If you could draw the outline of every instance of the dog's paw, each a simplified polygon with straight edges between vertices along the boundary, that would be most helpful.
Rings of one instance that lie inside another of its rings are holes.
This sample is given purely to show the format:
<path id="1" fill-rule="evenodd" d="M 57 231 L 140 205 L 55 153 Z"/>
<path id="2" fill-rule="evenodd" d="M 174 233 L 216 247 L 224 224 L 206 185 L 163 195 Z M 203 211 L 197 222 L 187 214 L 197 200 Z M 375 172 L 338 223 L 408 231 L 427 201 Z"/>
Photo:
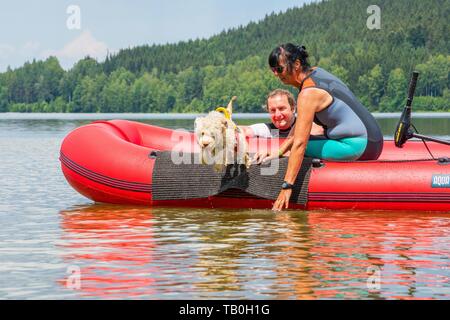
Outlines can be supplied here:
<path id="1" fill-rule="evenodd" d="M 249 169 L 252 163 L 252 160 L 248 154 L 246 154 L 245 157 L 245 165 L 247 169 Z"/>
<path id="2" fill-rule="evenodd" d="M 224 172 L 224 170 L 226 166 L 227 165 L 219 164 L 214 164 L 214 166 L 213 167 L 215 172 L 220 173 Z"/>

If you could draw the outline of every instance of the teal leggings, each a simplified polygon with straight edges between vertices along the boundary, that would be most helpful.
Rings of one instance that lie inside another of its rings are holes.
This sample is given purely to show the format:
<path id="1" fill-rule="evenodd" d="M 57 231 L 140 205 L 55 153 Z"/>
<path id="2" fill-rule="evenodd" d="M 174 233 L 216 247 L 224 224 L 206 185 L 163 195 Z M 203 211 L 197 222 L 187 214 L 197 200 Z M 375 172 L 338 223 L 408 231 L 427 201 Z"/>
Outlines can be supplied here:
<path id="1" fill-rule="evenodd" d="M 337 140 L 317 138 L 313 136 L 311 136 L 306 149 L 305 155 L 309 157 L 322 159 L 327 160 L 357 160 L 364 152 L 367 145 L 367 138 L 361 137 L 348 138 L 344 138 Z"/>

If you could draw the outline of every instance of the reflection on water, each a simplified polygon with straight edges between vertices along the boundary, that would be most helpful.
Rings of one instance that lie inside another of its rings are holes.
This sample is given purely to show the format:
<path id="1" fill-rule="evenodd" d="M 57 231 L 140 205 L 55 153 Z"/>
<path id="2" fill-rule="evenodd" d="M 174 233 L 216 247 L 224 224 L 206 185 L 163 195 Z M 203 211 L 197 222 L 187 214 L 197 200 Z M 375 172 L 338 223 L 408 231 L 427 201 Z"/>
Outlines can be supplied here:
<path id="1" fill-rule="evenodd" d="M 149 267 L 153 259 L 154 239 L 152 232 L 152 218 L 150 210 L 136 209 L 121 209 L 110 207 L 103 207 L 94 206 L 70 211 L 61 212 L 62 218 L 61 226 L 64 231 L 62 246 L 64 250 L 64 261 L 69 265 L 75 265 L 82 268 L 82 286 L 83 292 L 86 296 L 103 297 L 114 297 L 118 292 L 125 297 L 131 297 L 143 294 L 153 294 L 152 290 L 148 291 L 144 290 L 151 285 L 154 280 L 151 275 L 158 273 L 157 268 Z M 66 281 L 62 281 L 62 285 L 66 285 Z"/>
<path id="2" fill-rule="evenodd" d="M 141 208 L 93 205 L 60 212 L 62 235 L 62 250 L 65 263 L 81 267 L 81 282 L 80 297 L 113 298 L 194 299 L 213 298 L 252 299 L 299 299 L 316 298 L 329 299 L 352 298 L 378 299 L 441 298 L 450 299 L 450 249 L 448 245 L 450 238 L 450 216 L 443 214 L 417 214 L 401 212 L 292 212 L 275 214 L 267 210 L 218 210 L 159 208 Z M 376 280 L 372 270 L 379 270 L 379 289 Z M 63 277 L 59 282 L 64 286 L 66 281 Z"/>
<path id="3" fill-rule="evenodd" d="M 4 119 L 0 118 L 0 164 L 2 184 L 0 203 L 0 299 L 129 298 L 176 299 L 230 298 L 241 299 L 365 298 L 372 299 L 407 298 L 450 298 L 449 267 L 450 218 L 449 214 L 402 212 L 394 213 L 372 212 L 307 212 L 295 211 L 275 215 L 269 210 L 212 210 L 161 208 L 145 208 L 93 205 L 70 187 L 61 172 L 58 158 L 61 141 L 69 131 L 92 120 L 36 120 Z M 416 125 L 423 134 L 449 135 L 449 118 L 425 121 Z M 192 128 L 192 120 L 161 120 L 149 119 L 144 122 L 171 128 Z M 70 266 L 81 268 L 81 289 L 75 290 L 66 288 Z M 239 123 L 252 123 L 257 121 L 240 119 Z M 395 121 L 387 119 L 388 126 L 395 127 Z M 377 286 L 377 271 L 380 275 L 378 291 Z"/>

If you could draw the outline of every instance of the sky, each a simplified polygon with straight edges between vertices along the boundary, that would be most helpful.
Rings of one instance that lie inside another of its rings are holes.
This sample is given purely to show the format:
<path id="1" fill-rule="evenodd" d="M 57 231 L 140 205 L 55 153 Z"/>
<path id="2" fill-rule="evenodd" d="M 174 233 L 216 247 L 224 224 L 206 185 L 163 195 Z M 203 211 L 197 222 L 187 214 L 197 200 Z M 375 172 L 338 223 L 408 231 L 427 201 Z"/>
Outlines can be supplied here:
<path id="1" fill-rule="evenodd" d="M 7 67 L 16 68 L 33 59 L 43 60 L 50 56 L 56 56 L 65 70 L 71 68 L 75 62 L 88 55 L 102 61 L 108 52 L 113 53 L 121 49 L 143 45 L 174 43 L 185 40 L 209 37 L 227 29 L 263 19 L 266 14 L 283 11 L 293 7 L 299 7 L 313 0 L 173 0 L 169 1 L 155 0 L 39 0 L 0 0 L 0 72 L 5 71 Z"/>

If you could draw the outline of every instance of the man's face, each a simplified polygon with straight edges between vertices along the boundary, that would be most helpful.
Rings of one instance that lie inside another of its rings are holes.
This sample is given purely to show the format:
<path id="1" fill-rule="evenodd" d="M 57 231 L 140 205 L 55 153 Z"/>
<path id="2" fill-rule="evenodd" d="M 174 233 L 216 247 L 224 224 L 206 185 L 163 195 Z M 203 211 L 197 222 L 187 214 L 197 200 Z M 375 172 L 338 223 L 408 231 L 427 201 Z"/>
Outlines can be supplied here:
<path id="1" fill-rule="evenodd" d="M 292 124 L 294 116 L 294 111 L 289 104 L 288 99 L 286 95 L 276 95 L 268 99 L 268 111 L 272 122 L 277 128 L 281 130 L 285 130 L 289 128 Z"/>

